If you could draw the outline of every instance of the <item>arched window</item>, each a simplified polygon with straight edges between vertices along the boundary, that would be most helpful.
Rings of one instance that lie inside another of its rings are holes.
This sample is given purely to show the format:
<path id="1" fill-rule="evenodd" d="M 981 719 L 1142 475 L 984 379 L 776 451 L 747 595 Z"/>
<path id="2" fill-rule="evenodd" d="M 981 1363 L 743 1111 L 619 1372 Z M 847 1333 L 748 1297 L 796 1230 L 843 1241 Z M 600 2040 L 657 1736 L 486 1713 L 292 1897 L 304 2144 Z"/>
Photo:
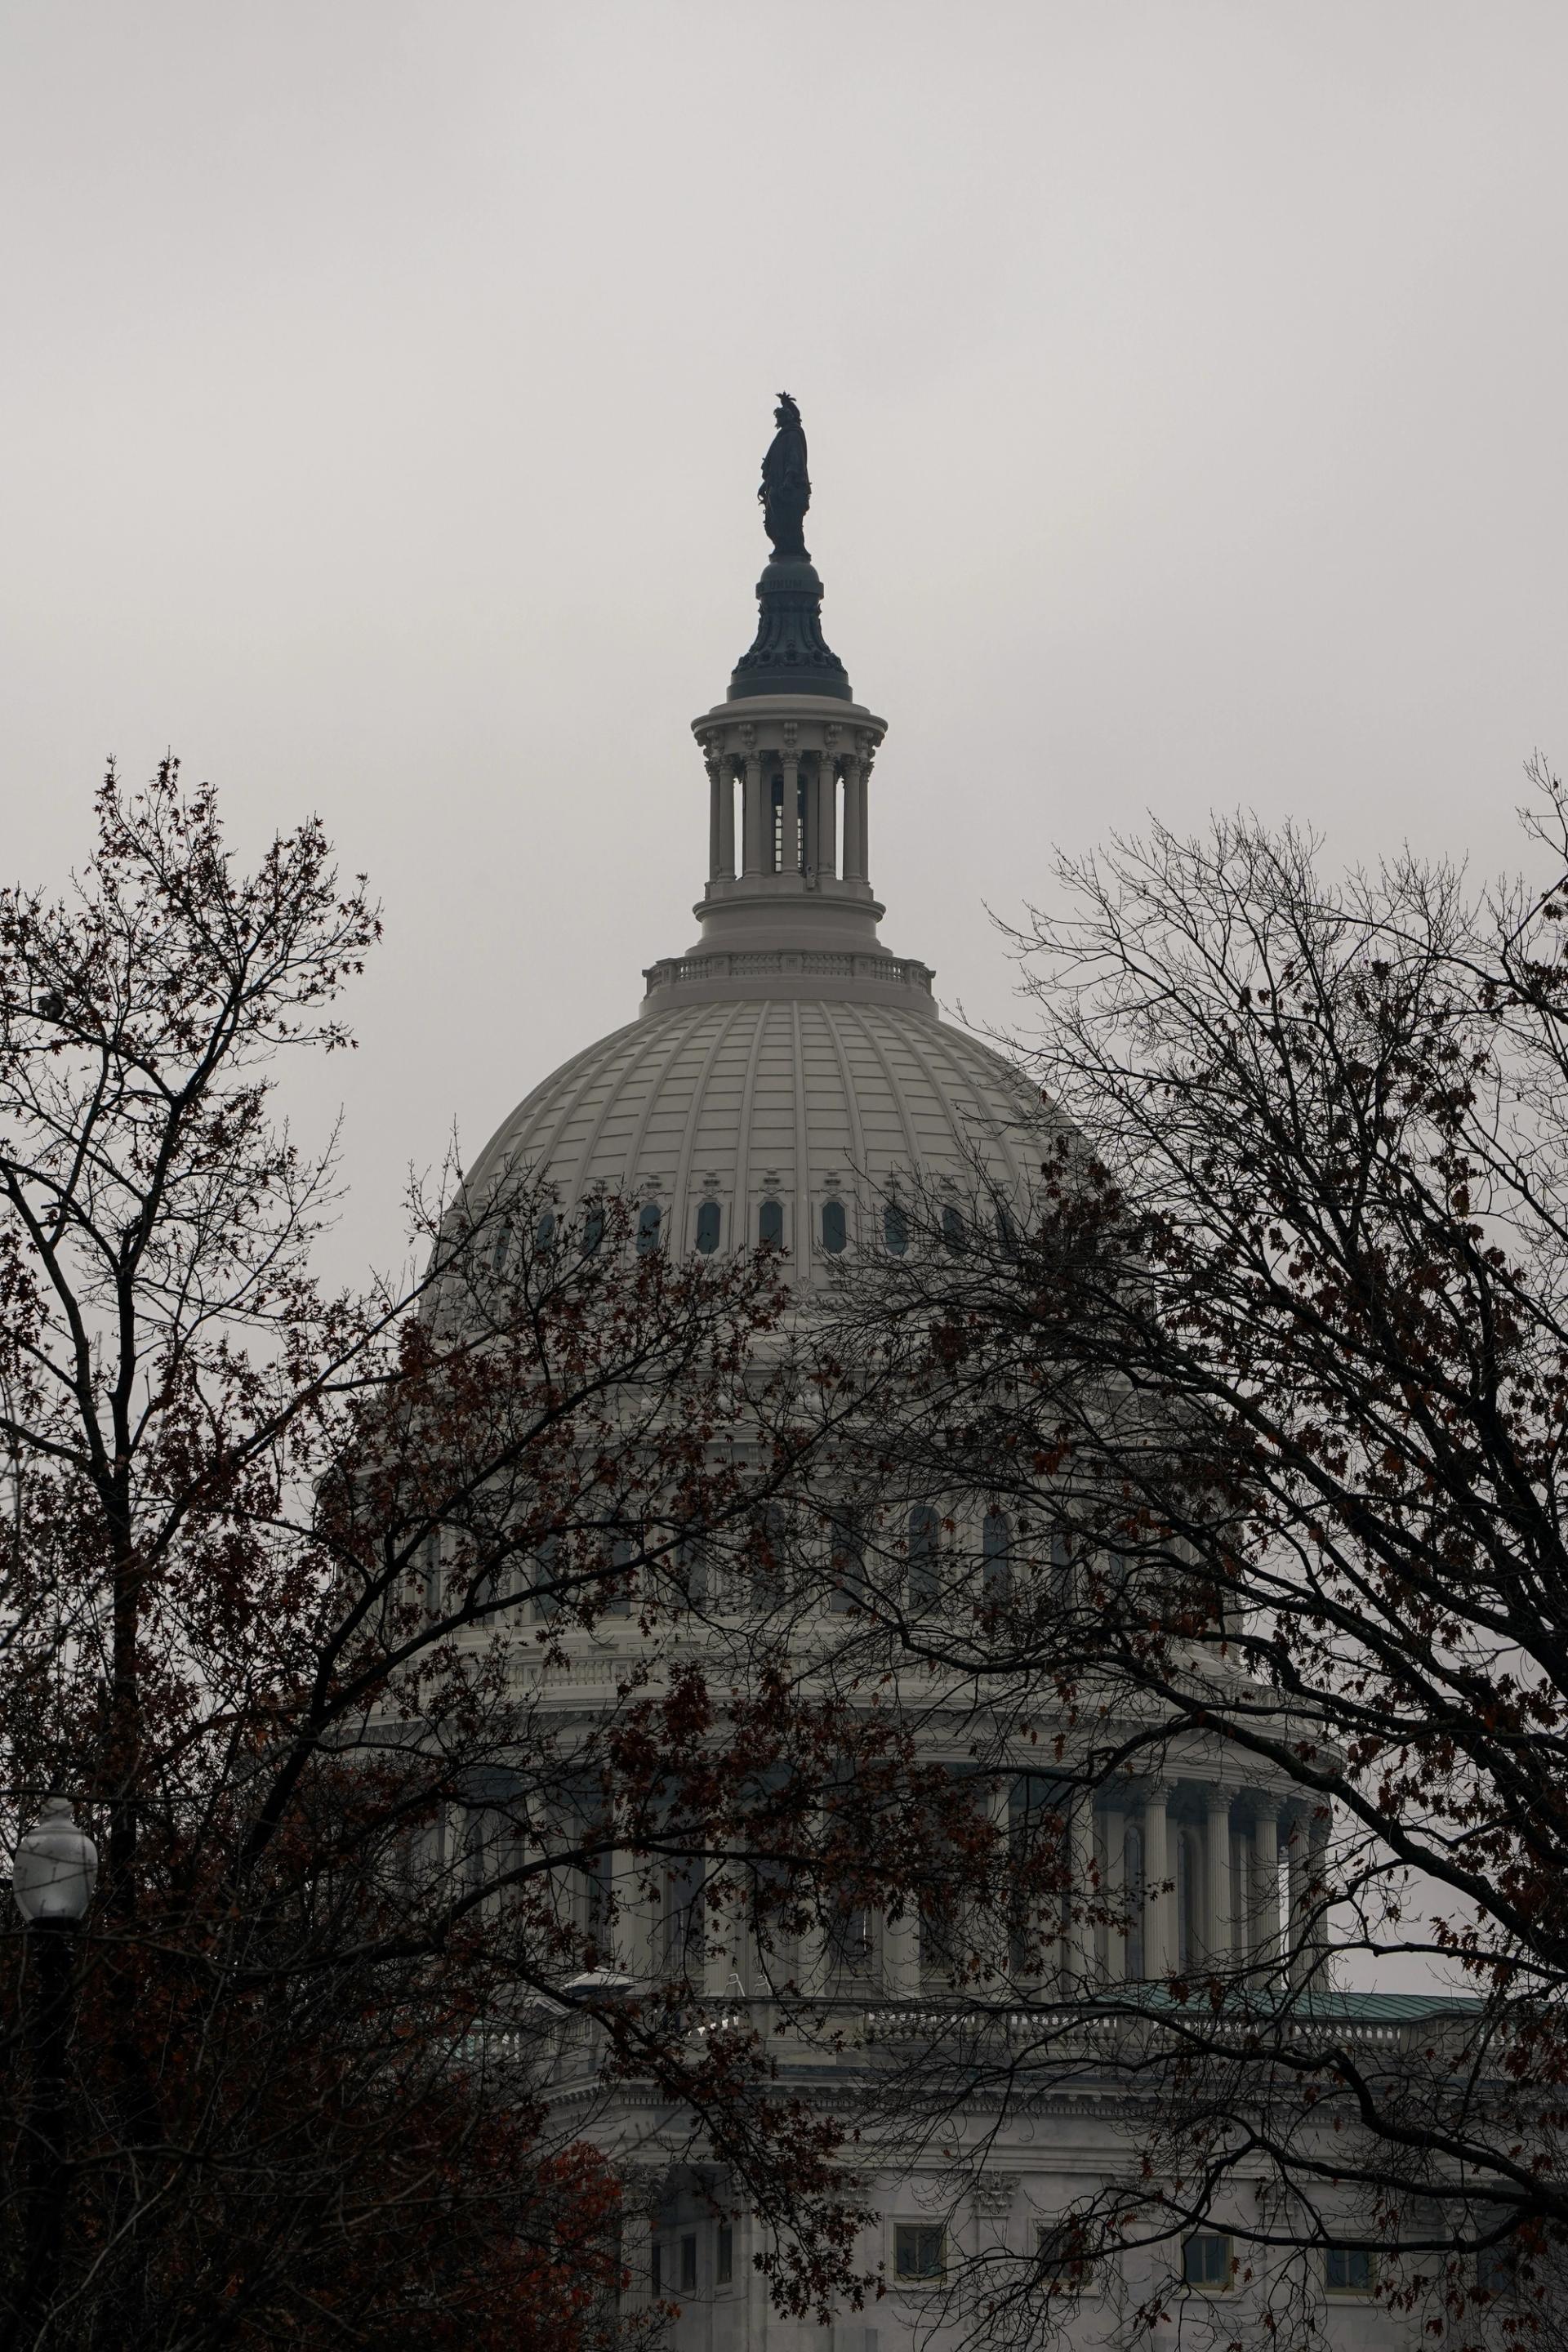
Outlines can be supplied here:
<path id="1" fill-rule="evenodd" d="M 510 1218 L 502 1221 L 498 1227 L 493 1244 L 491 1263 L 493 1275 L 499 1278 L 504 1272 L 510 1251 L 513 1236 L 513 1221 Z"/>
<path id="2" fill-rule="evenodd" d="M 950 1203 L 943 1207 L 942 1214 L 942 1231 L 944 1245 L 956 1254 L 963 1248 L 965 1240 L 965 1227 L 963 1214 L 956 1205 Z"/>
<path id="3" fill-rule="evenodd" d="M 1144 1975 L 1143 1920 L 1145 1897 L 1142 1832 L 1138 1827 L 1129 1825 L 1123 1836 L 1123 1895 L 1126 1921 L 1125 1953 L 1125 1972 L 1128 1981 L 1142 1981 Z"/>
<path id="4" fill-rule="evenodd" d="M 638 1218 L 636 1246 L 638 1254 L 647 1254 L 658 1248 L 661 1223 L 661 1212 L 658 1202 L 647 1202 L 642 1206 Z"/>
<path id="5" fill-rule="evenodd" d="M 538 1220 L 535 1234 L 535 1249 L 540 1254 L 547 1253 L 553 1247 L 556 1229 L 556 1219 L 553 1208 L 546 1208 Z"/>
<path id="6" fill-rule="evenodd" d="M 890 1254 L 900 1256 L 907 1252 L 909 1242 L 909 1226 L 907 1214 L 900 1203 L 895 1201 L 886 1203 L 883 1213 L 883 1231 L 885 1245 Z"/>
<path id="7" fill-rule="evenodd" d="M 585 1255 L 595 1255 L 602 1245 L 605 1229 L 605 1213 L 602 1204 L 595 1203 L 590 1206 L 585 1216 L 583 1233 L 583 1251 Z"/>
<path id="8" fill-rule="evenodd" d="M 777 1199 L 763 1199 L 760 1205 L 758 1219 L 758 1239 L 761 1245 L 782 1249 L 784 1245 L 784 1207 Z"/>
<path id="9" fill-rule="evenodd" d="M 994 1510 L 986 1514 L 983 1528 L 983 1598 L 986 1605 L 995 1607 L 1006 1601 L 1011 1587 L 1011 1525 L 1004 1513 Z"/>
<path id="10" fill-rule="evenodd" d="M 841 1200 L 835 1198 L 825 1202 L 822 1211 L 822 1245 L 825 1252 L 833 1255 L 842 1254 L 847 1244 L 847 1219 L 845 1206 Z"/>
<path id="11" fill-rule="evenodd" d="M 702 1254 L 712 1254 L 718 1247 L 721 1234 L 721 1212 L 720 1202 L 706 1199 L 700 1204 L 696 1224 L 696 1246 Z"/>
<path id="12" fill-rule="evenodd" d="M 938 1513 L 931 1505 L 916 1505 L 910 1512 L 908 1533 L 909 1573 L 909 1594 L 910 1609 L 920 1610 L 933 1605 L 940 1596 L 939 1538 L 940 1530 Z"/>

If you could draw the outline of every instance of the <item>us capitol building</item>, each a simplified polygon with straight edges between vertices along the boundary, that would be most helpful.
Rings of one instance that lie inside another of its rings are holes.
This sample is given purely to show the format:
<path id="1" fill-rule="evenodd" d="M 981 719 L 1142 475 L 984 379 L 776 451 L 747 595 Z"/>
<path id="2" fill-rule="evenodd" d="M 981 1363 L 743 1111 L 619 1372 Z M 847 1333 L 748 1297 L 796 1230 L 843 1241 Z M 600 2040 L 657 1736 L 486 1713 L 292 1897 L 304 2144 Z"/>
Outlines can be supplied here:
<path id="1" fill-rule="evenodd" d="M 503 1124 L 469 1176 L 478 1193 L 520 1167 L 552 1189 L 564 1216 L 598 1193 L 633 1202 L 639 1245 L 715 1255 L 775 1244 L 804 1310 L 843 1253 L 909 1246 L 900 1186 L 928 1201 L 966 1196 L 980 1169 L 1003 1194 L 1026 1195 L 1038 1097 L 1000 1056 L 939 1017 L 930 965 L 884 946 L 870 865 L 877 770 L 888 723 L 859 700 L 821 628 L 822 584 L 801 536 L 809 489 L 799 411 L 783 394 L 762 491 L 773 552 L 758 583 L 759 625 L 721 699 L 692 722 L 707 780 L 707 873 L 693 944 L 650 967 L 637 1017 L 545 1078 Z M 663 2337 L 676 2352 L 881 2352 L 990 2340 L 947 2294 L 963 2267 L 1002 2254 L 1038 2263 L 1058 2218 L 1089 2184 L 1137 2160 L 1125 2095 L 1089 2067 L 997 2113 L 977 2105 L 963 2126 L 984 2157 L 968 2171 L 926 2157 L 875 2173 L 864 2192 L 879 2217 L 858 2248 L 858 2267 L 881 2271 L 886 2293 L 825 2327 L 771 2309 L 745 2214 L 724 2220 L 700 2180 L 661 2158 L 661 2119 L 629 2093 L 588 2126 L 641 2187 L 642 2221 L 627 2242 L 629 2316 L 661 2300 L 679 2305 Z M 1163 1978 L 1196 1948 L 1233 1958 L 1282 1949 L 1303 1862 L 1289 1790 L 1238 1781 L 1238 1765 L 1173 1757 L 1159 1783 L 1105 1792 L 1078 1815 L 1075 1835 L 1111 1889 L 1144 1888 L 1130 1936 L 1079 1928 L 1048 1998 L 1068 2001 L 1110 1981 Z M 1167 2318 L 1135 2339 L 1162 2352 L 1224 2343 L 1247 2326 L 1222 2209 L 1205 2230 L 1104 2263 L 1050 2303 L 1051 2326 L 1033 2339 L 1087 2348 L 1132 2340 L 1132 2309 L 1168 2280 Z M 916 1925 L 880 1919 L 837 1962 L 818 1960 L 821 1991 L 860 2019 L 847 2047 L 781 2043 L 780 2072 L 787 2088 L 820 2083 L 825 2098 L 860 2047 L 925 2029 L 933 1973 Z M 1327 2270 L 1320 2254 L 1319 2342 L 1346 2352 L 1413 2343 L 1419 2323 L 1379 2306 L 1364 2255 Z M 765 1992 L 742 1951 L 725 1953 L 706 1989 L 710 2004 L 750 2003 Z M 634 1982 L 652 1966 L 647 1935 L 628 1923 L 618 1960 Z M 1400 2001 L 1362 2000 L 1369 2037 L 1394 2032 Z M 571 2053 L 560 2090 L 571 2108 Z"/>

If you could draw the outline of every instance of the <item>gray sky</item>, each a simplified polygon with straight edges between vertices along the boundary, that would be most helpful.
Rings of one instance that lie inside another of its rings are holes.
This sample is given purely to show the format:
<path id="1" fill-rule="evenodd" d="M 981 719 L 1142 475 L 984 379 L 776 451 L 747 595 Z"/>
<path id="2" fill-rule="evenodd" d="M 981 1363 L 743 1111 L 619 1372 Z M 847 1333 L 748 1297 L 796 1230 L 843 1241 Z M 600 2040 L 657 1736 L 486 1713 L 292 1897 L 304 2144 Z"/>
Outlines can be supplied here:
<path id="1" fill-rule="evenodd" d="M 892 731 L 877 770 L 872 859 L 891 947 L 931 960 L 946 1001 L 1005 1019 L 1010 978 L 983 910 L 1043 888 L 1053 841 L 1079 846 L 1152 810 L 1183 825 L 1236 803 L 1314 819 L 1343 858 L 1415 842 L 1510 860 L 1521 761 L 1537 742 L 1568 761 L 1563 578 L 1567 13 L 1559 1 L 931 2 L 267 0 L 267 5 L 12 0 L 0 32 L 5 873 L 47 880 L 82 854 L 103 754 L 140 778 L 168 744 L 222 785 L 243 843 L 314 807 L 385 898 L 388 943 L 353 1004 L 363 1049 L 298 1091 L 310 1121 L 347 1090 L 350 1260 L 394 1249 L 404 1168 L 437 1158 L 453 1118 L 470 1157 L 508 1108 L 563 1055 L 635 1013 L 643 963 L 689 944 L 706 854 L 706 784 L 688 731 L 750 638 L 763 542 L 752 491 L 779 385 L 804 406 L 829 640 Z"/>

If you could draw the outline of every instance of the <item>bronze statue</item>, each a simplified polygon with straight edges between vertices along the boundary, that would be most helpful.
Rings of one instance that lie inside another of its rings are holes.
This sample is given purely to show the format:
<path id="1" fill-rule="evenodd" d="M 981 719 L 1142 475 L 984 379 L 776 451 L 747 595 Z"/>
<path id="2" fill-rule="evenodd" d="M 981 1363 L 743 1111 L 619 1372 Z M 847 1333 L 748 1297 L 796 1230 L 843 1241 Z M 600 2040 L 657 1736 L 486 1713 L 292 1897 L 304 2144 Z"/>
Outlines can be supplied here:
<path id="1" fill-rule="evenodd" d="M 758 498 L 764 509 L 764 528 L 773 548 L 774 559 L 809 560 L 803 538 L 803 520 L 810 502 L 806 444 L 798 407 L 791 395 L 781 392 L 774 415 L 778 429 L 764 457 Z"/>

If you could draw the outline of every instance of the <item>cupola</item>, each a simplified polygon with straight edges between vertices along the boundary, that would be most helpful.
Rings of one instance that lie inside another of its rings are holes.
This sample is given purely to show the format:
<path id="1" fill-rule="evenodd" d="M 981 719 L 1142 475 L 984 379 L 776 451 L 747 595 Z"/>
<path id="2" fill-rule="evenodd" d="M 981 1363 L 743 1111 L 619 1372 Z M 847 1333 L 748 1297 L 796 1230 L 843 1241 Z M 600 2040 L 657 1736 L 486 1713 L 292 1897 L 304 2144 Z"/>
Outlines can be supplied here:
<path id="1" fill-rule="evenodd" d="M 925 996 L 934 1018 L 929 967 L 890 955 L 877 938 L 882 913 L 869 878 L 869 804 L 873 763 L 887 730 L 886 721 L 856 700 L 843 664 L 824 640 L 821 620 L 823 583 L 805 544 L 802 526 L 810 498 L 805 438 L 797 404 L 783 393 L 758 495 L 773 551 L 756 585 L 759 616 L 754 641 L 734 667 L 726 698 L 692 721 L 709 783 L 708 879 L 696 912 L 701 935 L 689 953 L 650 967 L 644 1012 L 661 1010 L 672 1001 L 759 992 L 818 994 L 827 980 L 837 992 Z"/>

